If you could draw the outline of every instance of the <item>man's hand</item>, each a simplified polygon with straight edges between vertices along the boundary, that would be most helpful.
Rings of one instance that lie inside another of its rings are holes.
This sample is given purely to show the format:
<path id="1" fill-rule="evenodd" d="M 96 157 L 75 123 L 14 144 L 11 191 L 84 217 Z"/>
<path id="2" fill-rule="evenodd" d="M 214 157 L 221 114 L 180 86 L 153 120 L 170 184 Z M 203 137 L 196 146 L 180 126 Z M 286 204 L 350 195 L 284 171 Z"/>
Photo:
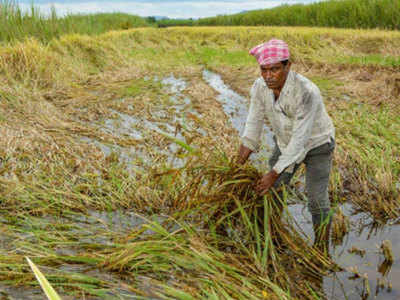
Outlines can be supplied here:
<path id="1" fill-rule="evenodd" d="M 257 183 L 257 184 L 255 188 L 256 192 L 260 194 L 261 195 L 265 195 L 267 192 L 274 184 L 279 177 L 279 175 L 275 170 L 271 170 L 271 171 L 265 174 Z"/>
<path id="2" fill-rule="evenodd" d="M 244 164 L 247 160 L 252 152 L 252 150 L 242 144 L 243 145 L 240 145 L 239 151 L 237 159 L 236 163 L 237 162 L 239 164 Z"/>

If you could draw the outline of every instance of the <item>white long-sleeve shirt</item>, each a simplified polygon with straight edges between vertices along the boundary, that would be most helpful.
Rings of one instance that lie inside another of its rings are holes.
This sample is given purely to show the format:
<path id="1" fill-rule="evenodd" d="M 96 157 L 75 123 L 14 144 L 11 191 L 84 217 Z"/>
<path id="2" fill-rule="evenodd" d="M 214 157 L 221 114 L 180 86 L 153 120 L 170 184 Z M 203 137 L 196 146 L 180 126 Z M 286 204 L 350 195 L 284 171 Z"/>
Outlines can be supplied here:
<path id="1" fill-rule="evenodd" d="M 289 71 L 285 84 L 281 91 L 279 98 L 275 101 L 274 95 L 272 90 L 268 88 L 262 77 L 258 78 L 254 83 L 250 91 L 251 99 L 249 113 L 247 119 L 244 132 L 242 136 L 242 143 L 247 147 L 254 151 L 258 150 L 260 142 L 260 137 L 263 125 L 266 120 L 270 121 L 271 128 L 276 137 L 278 146 L 282 154 L 273 168 L 278 174 L 285 170 L 290 172 L 295 164 L 303 161 L 308 151 L 325 143 L 330 141 L 334 137 L 335 131 L 332 121 L 327 113 L 318 87 L 305 77 L 293 71 Z"/>

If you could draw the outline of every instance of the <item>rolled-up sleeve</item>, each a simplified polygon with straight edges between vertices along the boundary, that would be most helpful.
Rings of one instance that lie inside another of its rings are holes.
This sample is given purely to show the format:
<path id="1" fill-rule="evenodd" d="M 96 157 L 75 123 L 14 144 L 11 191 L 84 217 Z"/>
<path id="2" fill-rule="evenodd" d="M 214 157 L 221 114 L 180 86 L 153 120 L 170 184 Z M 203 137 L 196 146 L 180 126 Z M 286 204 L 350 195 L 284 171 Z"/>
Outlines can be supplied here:
<path id="1" fill-rule="evenodd" d="M 264 107 L 261 96 L 260 97 L 258 82 L 256 81 L 253 85 L 250 92 L 250 106 L 243 134 L 241 138 L 242 144 L 253 151 L 258 151 L 260 144 L 260 138 L 262 130 L 264 119 Z"/>
<path id="2" fill-rule="evenodd" d="M 320 93 L 314 90 L 308 92 L 303 96 L 296 112 L 293 124 L 292 135 L 290 140 L 286 148 L 281 150 L 281 155 L 273 168 L 278 174 L 282 173 L 287 167 L 300 162 L 304 159 L 307 153 L 305 146 L 311 134 L 317 111 L 322 104 L 322 99 Z"/>

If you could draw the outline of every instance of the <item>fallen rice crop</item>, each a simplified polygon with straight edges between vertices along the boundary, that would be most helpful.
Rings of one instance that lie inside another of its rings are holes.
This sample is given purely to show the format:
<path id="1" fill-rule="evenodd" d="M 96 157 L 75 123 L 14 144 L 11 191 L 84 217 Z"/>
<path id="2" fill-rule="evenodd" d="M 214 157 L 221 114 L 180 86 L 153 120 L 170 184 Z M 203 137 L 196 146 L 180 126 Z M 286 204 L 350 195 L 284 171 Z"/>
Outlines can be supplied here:
<path id="1" fill-rule="evenodd" d="M 386 64 L 385 57 L 398 57 L 399 35 L 395 32 L 292 28 L 181 28 L 159 29 L 149 28 L 107 33 L 97 36 L 65 35 L 45 45 L 34 38 L 0 48 L 0 200 L 0 215 L 2 236 L 0 240 L 0 279 L 6 287 L 15 287 L 19 297 L 34 297 L 38 285 L 24 257 L 30 257 L 61 296 L 80 298 L 88 296 L 100 298 L 158 297 L 164 299 L 308 299 L 323 298 L 322 277 L 338 267 L 332 260 L 322 255 L 297 230 L 285 200 L 298 197 L 294 188 L 286 190 L 282 205 L 271 195 L 261 198 L 254 194 L 252 184 L 261 173 L 250 164 L 240 167 L 234 163 L 239 138 L 216 98 L 218 94 L 201 78 L 204 67 L 217 72 L 240 94 L 245 95 L 258 72 L 254 63 L 246 54 L 249 46 L 274 36 L 286 39 L 293 48 L 295 68 L 315 80 L 320 86 L 337 129 L 337 148 L 331 185 L 333 204 L 349 203 L 381 225 L 399 220 L 399 128 L 396 66 Z M 376 50 L 378 59 L 367 64 L 355 60 L 351 66 L 343 64 L 342 58 L 366 54 Z M 276 217 L 277 204 L 285 210 L 281 219 Z M 368 46 L 379 40 L 383 46 L 377 50 Z M 172 78 L 180 84 L 176 88 L 164 78 Z M 345 220 L 335 227 L 344 231 Z"/>

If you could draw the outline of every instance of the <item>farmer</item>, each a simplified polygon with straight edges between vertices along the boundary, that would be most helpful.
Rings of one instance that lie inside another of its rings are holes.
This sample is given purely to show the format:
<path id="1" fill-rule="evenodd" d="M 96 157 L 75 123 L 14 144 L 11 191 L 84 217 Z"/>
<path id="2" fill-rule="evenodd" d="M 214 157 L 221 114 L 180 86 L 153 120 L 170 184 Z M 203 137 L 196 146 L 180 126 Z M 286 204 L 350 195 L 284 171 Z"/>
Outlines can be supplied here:
<path id="1" fill-rule="evenodd" d="M 238 163 L 243 164 L 249 157 L 251 153 L 258 150 L 263 124 L 267 118 L 275 135 L 276 144 L 269 161 L 270 171 L 263 176 L 256 184 L 256 190 L 260 195 L 264 195 L 272 188 L 276 189 L 288 184 L 301 163 L 305 163 L 306 171 L 306 191 L 308 198 L 308 207 L 312 217 L 315 236 L 314 245 L 328 254 L 329 248 L 329 235 L 331 220 L 328 187 L 333 153 L 335 145 L 334 138 L 334 126 L 327 113 L 318 87 L 308 79 L 290 69 L 291 65 L 288 45 L 282 40 L 273 39 L 251 49 L 249 53 L 255 57 L 260 67 L 261 75 L 254 83 L 251 89 L 251 103 L 238 155 Z"/>

